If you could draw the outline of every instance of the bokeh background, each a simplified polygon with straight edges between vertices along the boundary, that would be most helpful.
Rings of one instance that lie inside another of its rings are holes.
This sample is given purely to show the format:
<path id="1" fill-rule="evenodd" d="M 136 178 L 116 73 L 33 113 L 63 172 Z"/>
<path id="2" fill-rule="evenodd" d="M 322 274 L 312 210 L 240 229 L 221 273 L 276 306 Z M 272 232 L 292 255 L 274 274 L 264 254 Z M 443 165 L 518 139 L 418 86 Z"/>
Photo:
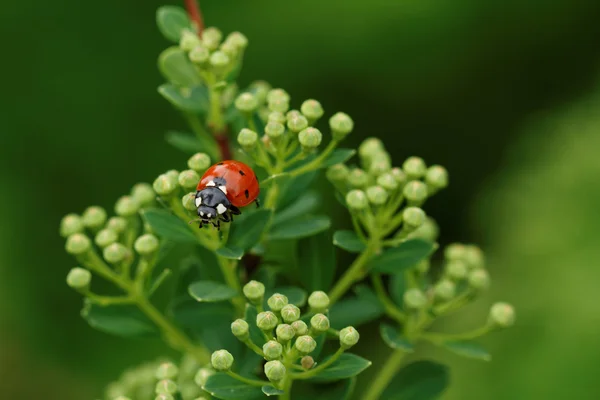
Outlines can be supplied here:
<path id="1" fill-rule="evenodd" d="M 494 298 L 514 303 L 519 312 L 516 328 L 484 339 L 495 360 L 485 365 L 432 350 L 429 355 L 452 365 L 452 386 L 443 399 L 596 399 L 600 395 L 597 374 L 600 363 L 600 303 L 596 286 L 600 276 L 600 73 L 600 3 L 596 0 L 454 0 L 332 0 L 278 1 L 202 0 L 207 25 L 244 32 L 251 40 L 240 82 L 265 79 L 288 90 L 297 104 L 309 96 L 320 100 L 328 112 L 342 110 L 354 116 L 357 129 L 349 141 L 352 146 L 371 134 L 383 138 L 397 163 L 414 154 L 449 168 L 452 185 L 429 203 L 425 210 L 441 222 L 443 243 L 455 240 L 481 243 L 489 254 L 494 288 L 482 300 L 448 323 L 447 330 L 479 325 Z M 162 80 L 156 68 L 156 56 L 168 45 L 154 26 L 154 12 L 163 0 L 86 2 L 65 1 L 3 2 L 0 20 L 2 89 L 0 108 L 0 388 L 3 398 L 80 400 L 100 397 L 102 387 L 126 366 L 152 358 L 165 350 L 158 342 L 121 340 L 93 331 L 79 316 L 81 297 L 66 287 L 64 277 L 75 261 L 63 252 L 64 240 L 57 235 L 61 216 L 94 203 L 110 208 L 116 198 L 137 181 L 148 181 L 162 171 L 185 164 L 185 156 L 163 142 L 166 129 L 186 129 L 183 120 L 155 91 Z"/>

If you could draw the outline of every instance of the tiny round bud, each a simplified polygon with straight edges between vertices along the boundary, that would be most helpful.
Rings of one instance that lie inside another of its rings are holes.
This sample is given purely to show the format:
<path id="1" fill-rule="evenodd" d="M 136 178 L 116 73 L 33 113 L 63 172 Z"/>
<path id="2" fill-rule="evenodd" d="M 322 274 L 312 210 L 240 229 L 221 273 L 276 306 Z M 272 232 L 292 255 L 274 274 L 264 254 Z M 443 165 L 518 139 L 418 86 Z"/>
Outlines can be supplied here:
<path id="1" fill-rule="evenodd" d="M 444 188 L 448 186 L 448 175 L 447 171 L 444 167 L 437 165 L 432 165 L 427 171 L 425 177 L 425 181 L 429 187 L 435 190 L 439 190 Z"/>
<path id="2" fill-rule="evenodd" d="M 490 279 L 489 275 L 487 271 L 483 269 L 476 269 L 471 271 L 468 275 L 468 281 L 470 286 L 477 290 L 484 290 L 488 288 L 490 284 Z"/>
<path id="3" fill-rule="evenodd" d="M 285 131 L 285 129 L 284 125 L 278 122 L 270 121 L 269 121 L 265 127 L 265 132 L 268 137 L 272 140 L 274 141 L 280 139 L 283 135 Z"/>
<path id="4" fill-rule="evenodd" d="M 171 394 L 167 393 L 160 393 L 159 395 L 158 393 L 154 400 L 175 400 L 175 399 Z"/>
<path id="5" fill-rule="evenodd" d="M 289 102 L 290 98 L 289 94 L 284 90 L 279 88 L 274 88 L 276 89 L 272 89 L 267 93 L 266 100 L 269 102 L 277 100 L 282 100 L 288 102 Z"/>
<path id="6" fill-rule="evenodd" d="M 405 227 L 406 227 L 412 230 L 419 228 L 425 221 L 426 217 L 425 212 L 421 208 L 415 207 L 408 207 L 404 209 L 402 216 Z"/>
<path id="7" fill-rule="evenodd" d="M 281 315 L 283 320 L 288 323 L 294 322 L 300 318 L 301 312 L 299 308 L 293 304 L 286 304 L 281 310 Z"/>
<path id="8" fill-rule="evenodd" d="M 485 262 L 484 254 L 480 248 L 474 245 L 468 245 L 464 247 L 464 253 L 463 258 L 464 260 L 470 268 L 481 268 L 484 266 Z"/>
<path id="9" fill-rule="evenodd" d="M 276 360 L 280 358 L 282 354 L 283 350 L 282 345 L 278 342 L 274 340 L 270 340 L 264 344 L 262 348 L 265 360 Z"/>
<path id="10" fill-rule="evenodd" d="M 184 51 L 188 52 L 201 44 L 201 41 L 195 33 L 188 30 L 184 30 L 181 35 L 179 46 Z"/>
<path id="11" fill-rule="evenodd" d="M 191 170 L 185 170 L 181 172 L 178 176 L 178 182 L 180 186 L 187 190 L 195 189 L 200 179 L 200 177 L 195 170 L 189 169 Z"/>
<path id="12" fill-rule="evenodd" d="M 113 400 L 132 400 L 128 397 L 124 396 L 118 396 L 112 399 Z"/>
<path id="13" fill-rule="evenodd" d="M 81 220 L 84 226 L 91 229 L 98 229 L 104 225 L 106 221 L 107 217 L 106 211 L 102 208 L 98 206 L 91 206 L 86 209 L 83 214 Z"/>
<path id="14" fill-rule="evenodd" d="M 204 172 L 210 167 L 211 163 L 211 159 L 207 154 L 203 153 L 196 153 L 190 158 L 188 160 L 187 164 L 189 168 L 194 170 L 199 174 Z"/>
<path id="15" fill-rule="evenodd" d="M 294 338 L 295 334 L 296 334 L 294 329 L 291 325 L 285 324 L 279 324 L 276 329 L 276 333 L 277 339 L 281 342 L 286 342 Z"/>
<path id="16" fill-rule="evenodd" d="M 139 211 L 140 205 L 137 200 L 130 196 L 123 196 L 118 199 L 115 205 L 115 211 L 118 216 L 125 217 L 129 217 L 135 215 Z"/>
<path id="17" fill-rule="evenodd" d="M 466 246 L 460 243 L 454 243 L 447 245 L 444 251 L 444 255 L 446 260 L 451 261 L 457 260 L 461 260 L 465 259 L 466 251 Z"/>
<path id="18" fill-rule="evenodd" d="M 265 311 L 267 312 L 262 312 L 258 314 L 256 320 L 256 324 L 258 328 L 264 331 L 270 331 L 274 329 L 278 324 L 278 320 L 275 314 L 270 311 Z"/>
<path id="19" fill-rule="evenodd" d="M 368 200 L 366 194 L 361 190 L 352 190 L 346 194 L 346 202 L 349 208 L 356 210 L 365 210 L 368 206 Z"/>
<path id="20" fill-rule="evenodd" d="M 234 336 L 240 340 L 243 341 L 249 338 L 249 325 L 245 320 L 241 319 L 236 319 L 231 325 L 231 330 Z"/>
<path id="21" fill-rule="evenodd" d="M 321 143 L 322 139 L 322 135 L 320 131 L 315 128 L 310 127 L 300 131 L 298 138 L 300 143 L 303 148 L 308 149 L 313 149 L 318 147 Z"/>
<path id="22" fill-rule="evenodd" d="M 303 115 L 310 121 L 315 121 L 322 117 L 324 113 L 323 109 L 320 103 L 314 99 L 310 99 L 303 102 L 300 109 Z"/>
<path id="23" fill-rule="evenodd" d="M 268 118 L 268 122 L 276 122 L 281 124 L 285 124 L 287 120 L 286 116 L 282 113 L 280 112 L 274 111 L 269 113 Z"/>
<path id="24" fill-rule="evenodd" d="M 301 365 L 303 369 L 307 370 L 311 369 L 314 365 L 315 363 L 314 359 L 310 356 L 303 356 L 301 360 Z"/>
<path id="25" fill-rule="evenodd" d="M 210 57 L 210 53 L 208 49 L 205 47 L 201 45 L 197 45 L 189 52 L 188 56 L 191 62 L 198 64 L 204 64 L 208 61 Z"/>
<path id="26" fill-rule="evenodd" d="M 219 350 L 212 353 L 211 358 L 211 363 L 213 368 L 217 371 L 226 371 L 230 369 L 233 363 L 234 359 L 232 355 L 226 350 Z"/>
<path id="27" fill-rule="evenodd" d="M 416 264 L 415 268 L 418 273 L 423 275 L 424 274 L 429 270 L 430 266 L 430 261 L 429 259 L 425 259 Z"/>
<path id="28" fill-rule="evenodd" d="M 103 253 L 104 259 L 110 263 L 118 263 L 126 259 L 129 254 L 129 250 L 125 246 L 120 243 L 114 243 L 104 248 Z"/>
<path id="29" fill-rule="evenodd" d="M 380 186 L 372 186 L 366 189 L 366 194 L 368 199 L 371 204 L 378 206 L 385 204 L 389 197 L 387 192 Z"/>
<path id="30" fill-rule="evenodd" d="M 241 147 L 248 151 L 253 149 L 257 143 L 258 137 L 257 133 L 247 128 L 243 128 L 238 135 L 237 140 Z"/>
<path id="31" fill-rule="evenodd" d="M 303 354 L 308 354 L 315 350 L 316 346 L 316 342 L 312 337 L 307 335 L 303 335 L 298 337 L 295 342 L 295 346 L 298 351 Z"/>
<path id="32" fill-rule="evenodd" d="M 414 231 L 409 234 L 409 238 L 419 238 L 427 240 L 431 242 L 435 242 L 439 235 L 439 229 L 435 221 L 431 218 L 426 218 L 424 223 L 418 228 Z"/>
<path id="33" fill-rule="evenodd" d="M 268 103 L 268 109 L 273 112 L 278 112 L 285 113 L 289 108 L 289 102 L 286 100 L 282 98 L 274 98 L 276 99 L 269 100 Z"/>
<path id="34" fill-rule="evenodd" d="M 246 36 L 239 32 L 236 31 L 231 33 L 227 36 L 226 41 L 227 41 L 233 44 L 237 48 L 241 50 L 245 49 L 248 45 L 248 40 Z"/>
<path id="35" fill-rule="evenodd" d="M 227 40 L 225 40 L 221 45 L 219 49 L 224 53 L 228 55 L 231 59 L 235 59 L 237 57 L 238 53 L 238 49 L 234 44 Z"/>
<path id="36" fill-rule="evenodd" d="M 111 229 L 101 229 L 96 235 L 94 241 L 100 248 L 104 248 L 117 241 L 118 239 L 118 234 Z"/>
<path id="37" fill-rule="evenodd" d="M 408 308 L 413 309 L 420 309 L 426 306 L 427 302 L 427 299 L 424 293 L 419 289 L 415 288 L 411 288 L 406 291 L 403 296 L 404 303 Z"/>
<path id="38" fill-rule="evenodd" d="M 223 36 L 221 31 L 214 27 L 209 27 L 204 29 L 202 33 L 202 42 L 209 50 L 213 51 L 218 48 Z"/>
<path id="39" fill-rule="evenodd" d="M 364 140 L 358 148 L 359 156 L 364 159 L 370 159 L 373 154 L 380 152 L 385 150 L 384 146 L 381 140 L 377 138 L 372 137 Z"/>
<path id="40" fill-rule="evenodd" d="M 254 280 L 250 280 L 243 288 L 243 293 L 247 299 L 254 303 L 261 302 L 265 292 L 265 286 L 260 282 Z"/>
<path id="41" fill-rule="evenodd" d="M 492 305 L 489 315 L 489 319 L 490 323 L 502 328 L 506 328 L 512 326 L 515 321 L 515 315 L 514 308 L 509 303 L 499 302 Z"/>
<path id="42" fill-rule="evenodd" d="M 176 365 L 170 362 L 164 362 L 159 365 L 156 371 L 155 375 L 156 379 L 162 380 L 165 379 L 173 379 L 177 377 L 179 373 L 179 369 Z"/>
<path id="43" fill-rule="evenodd" d="M 267 101 L 267 96 L 271 88 L 270 84 L 267 82 L 258 80 L 260 81 L 255 81 L 251 83 L 249 87 L 250 91 L 254 94 L 257 100 L 258 104 L 263 104 Z"/>
<path id="44" fill-rule="evenodd" d="M 286 369 L 282 362 L 275 360 L 269 361 L 264 365 L 264 371 L 267 378 L 272 382 L 276 382 L 280 381 L 284 378 L 286 373 Z"/>
<path id="45" fill-rule="evenodd" d="M 281 311 L 284 306 L 288 304 L 288 299 L 285 295 L 278 293 L 274 293 L 267 301 L 267 303 L 269 307 L 272 311 Z"/>
<path id="46" fill-rule="evenodd" d="M 121 217 L 111 217 L 108 221 L 106 227 L 111 230 L 117 233 L 121 233 L 126 229 L 127 225 L 127 220 Z"/>
<path id="47" fill-rule="evenodd" d="M 134 248 L 137 253 L 141 255 L 148 255 L 156 252 L 159 248 L 160 243 L 157 237 L 151 234 L 144 234 L 136 239 L 134 244 Z"/>
<path id="48" fill-rule="evenodd" d="M 230 58 L 228 55 L 221 51 L 215 51 L 215 52 L 211 54 L 209 61 L 212 67 L 219 69 L 221 69 L 227 66 L 230 62 Z"/>
<path id="49" fill-rule="evenodd" d="M 329 306 L 330 302 L 328 295 L 322 291 L 313 291 L 308 298 L 308 303 L 310 307 L 313 311 L 317 311 L 317 312 L 326 310 Z"/>
<path id="50" fill-rule="evenodd" d="M 74 289 L 79 290 L 84 289 L 88 287 L 91 281 L 92 276 L 89 270 L 77 267 L 70 270 L 68 274 L 66 279 L 67 285 Z"/>
<path id="51" fill-rule="evenodd" d="M 163 196 L 167 196 L 171 194 L 177 190 L 177 178 L 173 179 L 169 174 L 160 174 L 153 183 L 153 188 L 157 194 Z"/>
<path id="52" fill-rule="evenodd" d="M 242 112 L 248 113 L 252 113 L 258 107 L 258 103 L 256 97 L 251 93 L 246 92 L 240 94 L 235 101 L 235 107 Z"/>
<path id="53" fill-rule="evenodd" d="M 134 185 L 131 192 L 131 196 L 142 206 L 147 206 L 153 204 L 154 200 L 155 200 L 156 196 L 155 192 L 153 190 L 151 185 L 147 183 L 139 183 Z"/>
<path id="54" fill-rule="evenodd" d="M 196 211 L 197 209 L 195 202 L 196 193 L 192 192 L 190 192 L 182 197 L 182 204 L 185 209 L 189 211 Z"/>
<path id="55" fill-rule="evenodd" d="M 363 170 L 359 168 L 355 168 L 348 174 L 347 181 L 349 185 L 355 188 L 364 188 L 369 181 L 369 177 L 367 173 Z"/>
<path id="56" fill-rule="evenodd" d="M 427 186 L 423 183 L 419 181 L 412 181 L 407 183 L 403 190 L 403 194 L 410 204 L 420 205 L 424 202 L 428 195 Z"/>
<path id="57" fill-rule="evenodd" d="M 161 380 L 156 384 L 155 391 L 158 394 L 173 394 L 177 392 L 178 388 L 177 384 L 173 381 L 169 379 L 164 379 L 162 380 Z"/>
<path id="58" fill-rule="evenodd" d="M 391 173 L 384 173 L 377 178 L 377 184 L 382 187 L 386 190 L 391 192 L 395 191 L 398 187 L 399 185 L 397 181 Z"/>
<path id="59" fill-rule="evenodd" d="M 200 368 L 197 372 L 194 377 L 194 381 L 199 387 L 203 387 L 206 383 L 209 377 L 213 375 L 214 371 L 208 368 Z"/>
<path id="60" fill-rule="evenodd" d="M 452 279 L 457 280 L 461 280 L 467 277 L 468 269 L 466 265 L 463 261 L 458 260 L 454 260 L 447 263 L 445 269 L 448 276 Z"/>
<path id="61" fill-rule="evenodd" d="M 326 176 L 328 180 L 334 183 L 340 183 L 345 182 L 349 174 L 349 168 L 344 164 L 335 164 L 327 169 Z"/>
<path id="62" fill-rule="evenodd" d="M 315 332 L 322 333 L 326 331 L 330 328 L 330 323 L 328 317 L 323 314 L 319 313 L 317 313 L 310 319 L 311 327 Z"/>
<path id="63" fill-rule="evenodd" d="M 74 233 L 67 238 L 65 249 L 66 249 L 67 253 L 74 255 L 79 255 L 84 253 L 91 249 L 91 242 L 88 237 L 81 233 Z"/>
<path id="64" fill-rule="evenodd" d="M 81 218 L 76 214 L 72 213 L 67 215 L 61 220 L 60 229 L 60 236 L 67 237 L 75 233 L 79 233 L 84 230 L 84 226 Z"/>
<path id="65" fill-rule="evenodd" d="M 340 346 L 344 349 L 348 349 L 358 343 L 360 336 L 357 330 L 354 327 L 351 326 L 341 329 L 339 335 L 340 342 Z"/>
<path id="66" fill-rule="evenodd" d="M 332 131 L 332 135 L 335 140 L 341 140 L 350 133 L 352 132 L 354 125 L 353 121 L 346 113 L 338 112 L 331 117 L 329 121 L 329 125 Z"/>
<path id="67" fill-rule="evenodd" d="M 447 301 L 451 299 L 455 296 L 456 292 L 456 286 L 454 282 L 450 280 L 446 279 L 441 279 L 434 287 L 434 293 L 435 297 L 442 300 Z"/>
<path id="68" fill-rule="evenodd" d="M 423 159 L 419 157 L 409 157 L 403 164 L 402 168 L 406 174 L 409 180 L 419 179 L 425 175 L 427 171 L 426 165 Z"/>
<path id="69" fill-rule="evenodd" d="M 390 170 L 390 173 L 394 178 L 398 184 L 398 185 L 402 186 L 403 185 L 407 182 L 407 178 L 405 172 L 401 169 L 397 167 L 395 167 Z"/>
<path id="70" fill-rule="evenodd" d="M 298 133 L 308 127 L 308 121 L 306 117 L 300 113 L 296 112 L 297 113 L 288 113 L 287 120 L 287 125 L 290 130 L 295 133 Z"/>
<path id="71" fill-rule="evenodd" d="M 391 170 L 391 163 L 390 158 L 388 154 L 384 152 L 380 152 L 372 155 L 373 157 L 369 165 L 369 173 L 375 176 L 378 176 L 387 172 Z"/>
<path id="72" fill-rule="evenodd" d="M 306 335 L 308 332 L 308 328 L 307 324 L 303 321 L 302 320 L 299 320 L 292 322 L 291 325 L 295 332 L 295 335 L 298 336 Z"/>

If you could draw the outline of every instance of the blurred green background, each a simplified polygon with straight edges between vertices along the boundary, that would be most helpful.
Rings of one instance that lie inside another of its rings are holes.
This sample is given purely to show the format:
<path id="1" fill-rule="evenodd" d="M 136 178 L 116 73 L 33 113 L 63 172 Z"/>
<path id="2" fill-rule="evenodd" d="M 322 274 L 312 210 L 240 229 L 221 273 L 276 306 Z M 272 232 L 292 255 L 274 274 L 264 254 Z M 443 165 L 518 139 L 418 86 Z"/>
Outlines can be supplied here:
<path id="1" fill-rule="evenodd" d="M 297 107 L 304 98 L 318 98 L 328 112 L 343 110 L 354 117 L 357 130 L 349 140 L 352 146 L 368 135 L 382 136 L 398 164 L 411 155 L 421 155 L 427 162 L 445 165 L 451 173 L 451 186 L 427 204 L 426 211 L 442 224 L 442 243 L 456 240 L 481 243 L 489 253 L 494 289 L 477 304 L 447 324 L 450 330 L 479 324 L 494 298 L 514 302 L 519 314 L 516 328 L 484 339 L 495 360 L 485 365 L 434 351 L 428 354 L 452 365 L 453 384 L 444 399 L 596 399 L 599 393 L 596 375 L 600 360 L 600 307 L 596 286 L 600 273 L 600 156 L 600 87 L 596 84 L 600 67 L 600 3 L 596 0 L 456 1 L 426 0 L 306 0 L 301 2 L 204 0 L 202 4 L 207 24 L 245 33 L 250 39 L 241 84 L 260 78 L 287 89 Z M 64 277 L 75 261 L 63 251 L 63 239 L 58 236 L 58 222 L 63 215 L 96 204 L 108 207 L 136 181 L 147 181 L 168 168 L 183 166 L 186 157 L 164 143 L 163 134 L 167 129 L 185 129 L 183 120 L 155 91 L 162 80 L 156 68 L 156 57 L 168 44 L 155 29 L 154 14 L 162 0 L 85 2 L 66 0 L 59 2 L 2 2 L 0 33 L 3 39 L 0 150 L 0 372 L 2 397 L 19 400 L 37 398 L 71 400 L 98 398 L 105 383 L 116 378 L 123 367 L 153 358 L 164 350 L 156 341 L 126 341 L 93 331 L 79 316 L 81 297 L 66 287 Z"/>

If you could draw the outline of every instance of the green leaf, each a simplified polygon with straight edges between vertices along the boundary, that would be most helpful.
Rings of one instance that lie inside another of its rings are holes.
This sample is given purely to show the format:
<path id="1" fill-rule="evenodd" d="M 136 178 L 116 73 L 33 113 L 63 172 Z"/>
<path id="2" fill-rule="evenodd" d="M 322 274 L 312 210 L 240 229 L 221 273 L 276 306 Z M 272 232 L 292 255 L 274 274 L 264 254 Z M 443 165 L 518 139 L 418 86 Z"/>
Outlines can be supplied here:
<path id="1" fill-rule="evenodd" d="M 190 134 L 181 132 L 173 131 L 168 131 L 165 136 L 165 140 L 171 145 L 176 148 L 184 152 L 188 153 L 193 154 L 204 151 L 204 147 L 198 138 Z"/>
<path id="2" fill-rule="evenodd" d="M 484 348 L 479 344 L 475 342 L 469 341 L 451 341 L 442 343 L 443 347 L 456 354 L 464 357 L 476 359 L 486 361 L 491 361 L 491 354 Z"/>
<path id="3" fill-rule="evenodd" d="M 351 378 L 342 380 L 331 383 L 321 384 L 316 383 L 303 385 L 299 388 L 301 392 L 300 393 L 294 388 L 294 400 L 347 400 L 351 398 L 356 382 L 356 377 Z"/>
<path id="4" fill-rule="evenodd" d="M 289 303 L 301 307 L 306 304 L 307 297 L 307 293 L 301 288 L 295 287 L 289 286 L 291 287 L 279 287 L 272 290 L 268 291 L 265 297 L 265 302 L 273 293 L 279 293 L 285 295 L 288 299 Z"/>
<path id="5" fill-rule="evenodd" d="M 188 292 L 193 298 L 200 302 L 216 302 L 228 300 L 236 296 L 237 292 L 228 286 L 222 283 L 212 281 L 208 281 L 198 281 L 189 285 Z"/>
<path id="6" fill-rule="evenodd" d="M 343 163 L 352 157 L 357 151 L 353 149 L 339 148 L 333 151 L 323 162 L 319 168 L 327 168 L 331 166 L 336 164 Z"/>
<path id="7" fill-rule="evenodd" d="M 100 331 L 117 336 L 128 337 L 151 336 L 157 334 L 158 332 L 154 324 L 142 313 L 135 307 L 131 305 L 119 305 L 101 306 L 92 303 L 86 298 L 81 314 L 84 319 L 88 322 L 90 326 Z"/>
<path id="8" fill-rule="evenodd" d="M 261 387 L 262 392 L 267 396 L 276 396 L 284 394 L 285 392 L 270 385 L 265 385 Z"/>
<path id="9" fill-rule="evenodd" d="M 251 248 L 259 242 L 272 214 L 272 210 L 265 209 L 261 209 L 249 214 L 245 219 L 236 220 L 231 226 L 231 230 L 227 244 L 227 247 L 232 248 L 236 247 L 244 251 L 245 251 Z"/>
<path id="10" fill-rule="evenodd" d="M 174 6 L 163 6 L 158 8 L 156 15 L 156 20 L 159 31 L 163 34 L 164 37 L 176 43 L 180 41 L 181 35 L 184 29 L 192 30 L 192 27 L 186 12 L 182 8 Z"/>
<path id="11" fill-rule="evenodd" d="M 297 245 L 297 252 L 299 259 L 299 265 L 303 266 L 298 276 L 304 287 L 310 291 L 321 290 L 326 291 L 331 287 L 335 274 L 336 263 L 334 247 L 330 245 L 331 241 L 329 232 L 322 232 L 315 235 L 300 240 Z"/>
<path id="12" fill-rule="evenodd" d="M 359 374 L 371 365 L 371 362 L 359 356 L 349 353 L 343 353 L 336 361 L 309 381 L 315 382 L 328 382 L 352 377 Z M 330 356 L 321 361 L 321 363 L 326 362 L 331 356 Z"/>
<path id="13" fill-rule="evenodd" d="M 191 88 L 180 88 L 170 82 L 159 86 L 158 91 L 161 95 L 175 107 L 180 110 L 192 113 L 205 113 L 208 108 L 208 101 L 204 88 L 199 86 L 195 86 Z"/>
<path id="14" fill-rule="evenodd" d="M 414 345 L 401 335 L 396 328 L 383 322 L 380 326 L 380 333 L 383 340 L 388 346 L 394 349 L 398 349 L 410 353 L 414 352 Z"/>
<path id="15" fill-rule="evenodd" d="M 265 342 L 265 337 L 263 333 L 256 325 L 256 320 L 258 313 L 256 307 L 252 305 L 247 305 L 245 312 L 244 319 L 248 322 L 249 326 L 250 337 L 252 341 L 256 344 L 261 347 Z"/>
<path id="16" fill-rule="evenodd" d="M 356 288 L 356 295 L 352 297 L 347 297 L 335 303 L 330 312 L 329 318 L 332 327 L 339 329 L 349 326 L 356 326 L 364 324 L 379 318 L 384 314 L 384 309 L 380 302 L 372 291 L 368 287 L 362 286 Z"/>
<path id="17" fill-rule="evenodd" d="M 159 55 L 158 66 L 160 71 L 167 81 L 177 86 L 190 88 L 201 84 L 201 80 L 194 66 L 189 59 L 187 55 L 183 50 L 176 46 L 173 46 L 166 49 Z"/>
<path id="18" fill-rule="evenodd" d="M 434 249 L 434 243 L 420 239 L 411 239 L 404 242 L 397 247 L 387 249 L 380 255 L 373 258 L 370 262 L 372 272 L 383 273 L 397 273 L 413 267 L 431 254 Z"/>
<path id="19" fill-rule="evenodd" d="M 305 174 L 285 180 L 285 177 L 289 178 L 289 174 L 282 173 L 285 183 L 284 188 L 278 202 L 278 208 L 283 209 L 290 204 L 296 201 L 300 193 L 304 193 L 309 190 L 310 187 L 318 175 L 318 171 L 314 170 Z"/>
<path id="20" fill-rule="evenodd" d="M 321 215 L 315 216 L 305 216 L 301 217 L 275 225 L 274 224 L 269 234 L 269 239 L 274 240 L 295 239 L 307 237 L 328 229 L 332 223 L 328 216 Z"/>
<path id="21" fill-rule="evenodd" d="M 229 259 L 233 259 L 240 260 L 242 257 L 244 253 L 240 248 L 234 247 L 223 247 L 216 250 L 216 254 L 217 254 L 222 257 Z"/>
<path id="22" fill-rule="evenodd" d="M 398 306 L 403 307 L 403 298 L 406 288 L 405 275 L 403 271 L 399 273 L 393 274 L 390 276 L 389 285 L 390 296 Z"/>
<path id="23" fill-rule="evenodd" d="M 263 398 L 264 395 L 260 387 L 248 385 L 224 373 L 215 373 L 209 377 L 202 389 L 206 391 L 216 398 L 226 400 L 247 400 Z"/>
<path id="24" fill-rule="evenodd" d="M 392 400 L 432 400 L 438 398 L 440 394 L 444 391 L 449 382 L 449 374 L 446 366 L 430 361 L 418 361 L 412 363 L 401 369 L 381 396 L 381 399 Z"/>
<path id="25" fill-rule="evenodd" d="M 157 235 L 165 239 L 175 242 L 197 243 L 197 239 L 191 230 L 191 227 L 176 216 L 166 210 L 160 209 L 147 209 L 142 211 L 142 215 Z"/>
<path id="26" fill-rule="evenodd" d="M 354 231 L 346 230 L 339 230 L 334 233 L 333 240 L 333 244 L 349 252 L 354 253 L 359 253 L 363 251 L 366 247 L 365 243 L 362 241 Z"/>
<path id="27" fill-rule="evenodd" d="M 320 197 L 316 191 L 307 191 L 300 196 L 295 202 L 282 210 L 276 213 L 273 220 L 273 224 L 277 225 L 294 218 L 304 216 L 308 214 L 318 207 L 320 203 Z"/>

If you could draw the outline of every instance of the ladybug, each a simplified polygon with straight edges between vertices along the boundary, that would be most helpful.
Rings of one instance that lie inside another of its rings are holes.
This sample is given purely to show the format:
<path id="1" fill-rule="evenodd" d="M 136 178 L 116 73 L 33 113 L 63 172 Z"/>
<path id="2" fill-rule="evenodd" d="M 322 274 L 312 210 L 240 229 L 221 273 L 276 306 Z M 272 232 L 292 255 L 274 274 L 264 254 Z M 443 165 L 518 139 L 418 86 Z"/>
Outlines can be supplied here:
<path id="1" fill-rule="evenodd" d="M 195 203 L 200 221 L 200 228 L 210 223 L 219 229 L 221 221 L 228 222 L 233 221 L 233 215 L 242 214 L 238 207 L 243 207 L 255 202 L 259 207 L 258 196 L 260 191 L 257 177 L 252 168 L 241 162 L 233 160 L 226 160 L 213 165 L 205 172 L 197 186 L 197 191 L 195 197 Z"/>

